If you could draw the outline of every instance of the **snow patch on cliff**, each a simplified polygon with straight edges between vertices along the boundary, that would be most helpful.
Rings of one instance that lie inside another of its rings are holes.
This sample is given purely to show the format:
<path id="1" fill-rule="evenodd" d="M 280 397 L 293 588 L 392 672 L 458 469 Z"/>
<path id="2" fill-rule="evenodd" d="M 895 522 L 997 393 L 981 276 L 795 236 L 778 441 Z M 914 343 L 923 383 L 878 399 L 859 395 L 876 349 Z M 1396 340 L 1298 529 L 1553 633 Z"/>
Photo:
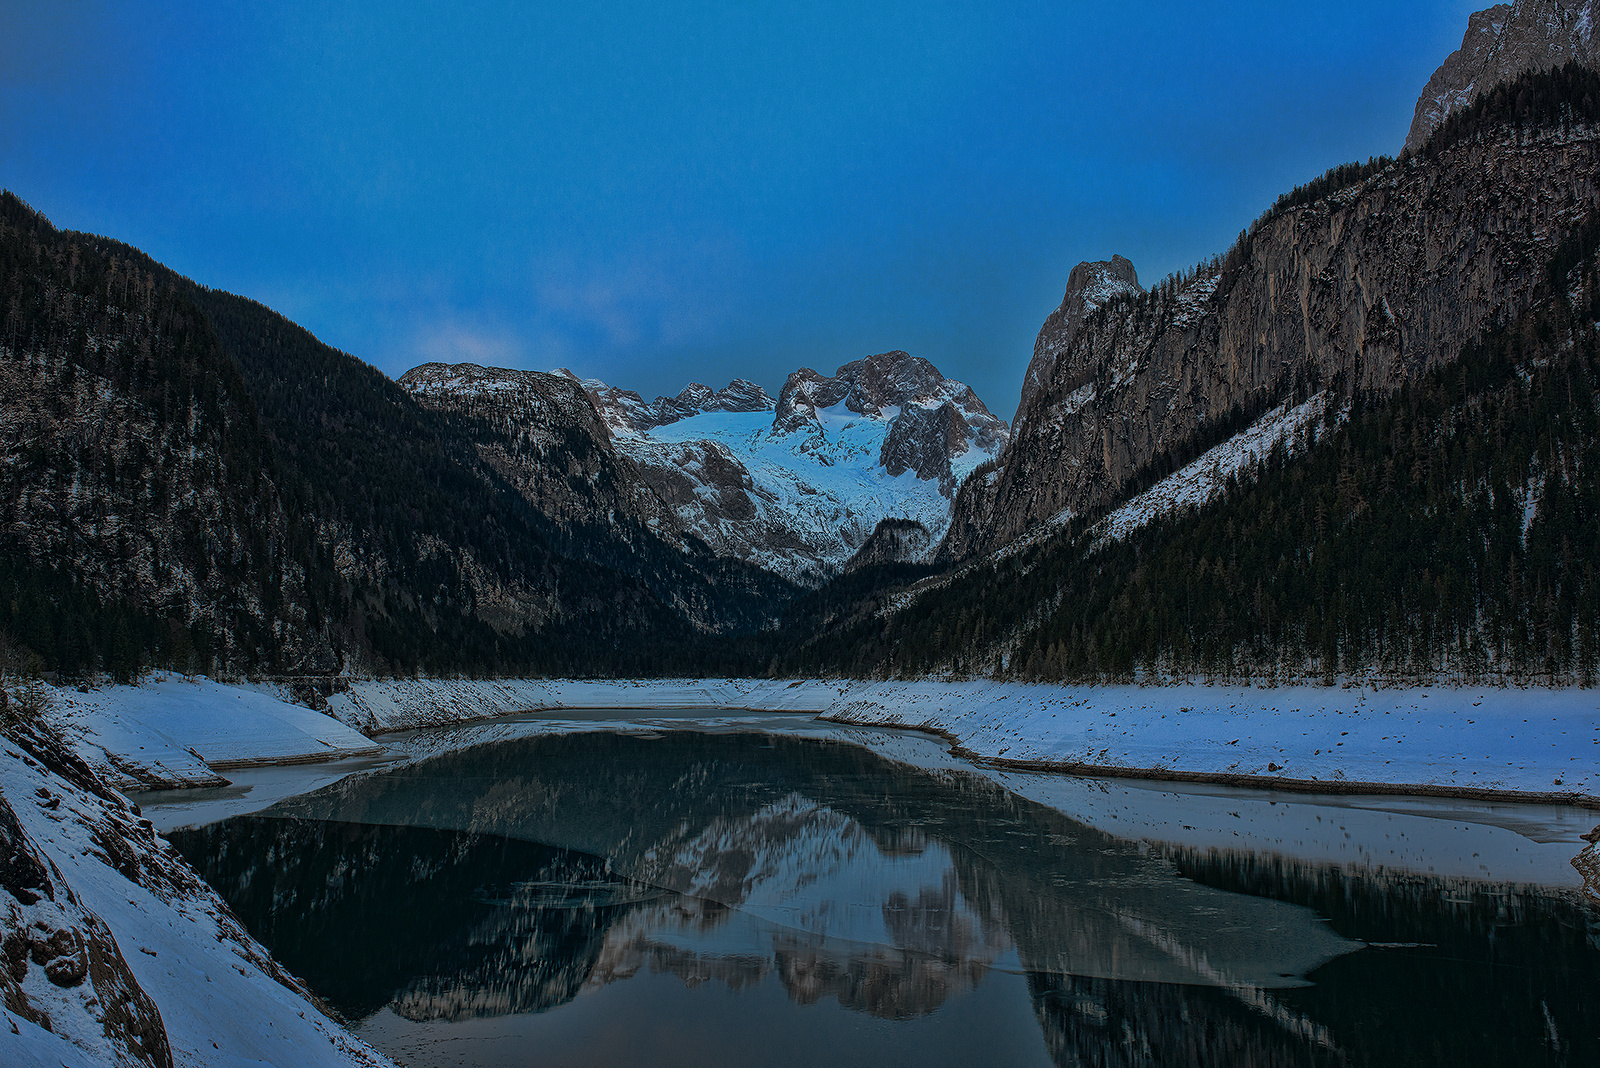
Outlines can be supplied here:
<path id="1" fill-rule="evenodd" d="M 1200 508 L 1224 491 L 1229 479 L 1243 476 L 1281 444 L 1291 443 L 1298 432 L 1324 415 L 1328 401 L 1326 393 L 1319 393 L 1300 405 L 1279 405 L 1243 432 L 1220 444 L 1115 510 L 1090 531 L 1098 543 L 1119 541 L 1159 517 L 1190 508 Z"/>

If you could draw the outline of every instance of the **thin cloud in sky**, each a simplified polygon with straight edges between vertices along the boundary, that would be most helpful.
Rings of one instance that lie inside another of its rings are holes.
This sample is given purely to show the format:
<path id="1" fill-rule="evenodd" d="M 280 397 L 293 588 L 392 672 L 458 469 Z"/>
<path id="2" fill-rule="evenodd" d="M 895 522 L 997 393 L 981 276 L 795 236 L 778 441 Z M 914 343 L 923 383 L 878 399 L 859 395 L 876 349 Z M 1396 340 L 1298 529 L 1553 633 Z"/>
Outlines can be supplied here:
<path id="1" fill-rule="evenodd" d="M 223 0 L 178 0 L 134 8 L 108 0 L 22 4 L 0 45 L 0 182 L 62 225 L 126 240 L 197 280 L 269 302 L 327 341 L 398 376 L 424 353 L 550 369 L 561 362 L 647 395 L 740 376 L 774 389 L 801 363 L 826 370 L 868 353 L 904 347 L 972 385 L 995 412 L 1010 415 L 1035 335 L 1077 261 L 1123 254 L 1150 280 L 1218 253 L 1280 193 L 1340 163 L 1399 150 L 1419 90 L 1485 0 L 1356 0 L 1336 5 L 1156 0 L 1144 4 L 923 2 L 527 4 L 489 0 L 440 5 L 401 0 L 261 5 Z"/>

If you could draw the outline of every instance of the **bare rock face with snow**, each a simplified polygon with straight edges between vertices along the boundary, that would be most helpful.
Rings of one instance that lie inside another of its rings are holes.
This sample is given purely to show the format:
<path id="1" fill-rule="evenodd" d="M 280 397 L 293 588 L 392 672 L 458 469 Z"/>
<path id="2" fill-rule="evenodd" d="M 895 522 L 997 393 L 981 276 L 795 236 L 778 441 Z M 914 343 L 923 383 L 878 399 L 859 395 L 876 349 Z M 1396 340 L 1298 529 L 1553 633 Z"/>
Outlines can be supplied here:
<path id="1" fill-rule="evenodd" d="M 241 926 L 218 897 L 171 849 L 133 805 L 106 785 L 59 734 L 39 724 L 20 724 L 0 738 L 0 1004 L 0 1063 L 132 1066 L 289 1064 L 380 1068 L 390 1063 L 314 1008 L 307 989 L 279 965 Z"/>
<path id="2" fill-rule="evenodd" d="M 476 441 L 480 459 L 517 488 L 524 498 L 558 523 L 609 523 L 618 515 L 634 519 L 671 539 L 677 529 L 672 517 L 628 463 L 608 448 L 610 433 L 584 389 L 568 376 L 515 369 L 486 368 L 473 364 L 426 364 L 410 370 L 398 380 L 426 407 L 465 414 L 485 424 Z"/>
<path id="3" fill-rule="evenodd" d="M 1460 49 L 1450 55 L 1429 80 L 1420 97 L 1404 148 L 1416 151 L 1451 113 L 1469 105 L 1483 92 L 1524 72 L 1550 69 L 1574 61 L 1593 66 L 1597 59 L 1593 37 L 1596 21 L 1600 16 L 1600 0 L 1518 0 L 1510 4 L 1499 4 L 1471 15 Z"/>
<path id="4" fill-rule="evenodd" d="M 1145 292 L 1138 282 L 1137 273 L 1131 261 L 1120 255 L 1114 255 L 1110 261 L 1081 262 L 1070 272 L 1062 303 L 1046 320 L 1037 338 L 1032 359 L 1026 372 L 1018 408 L 1019 417 L 1041 385 L 1049 380 L 1060 355 L 1071 347 L 1082 327 L 1085 317 L 1114 298 Z"/>
<path id="5" fill-rule="evenodd" d="M 1105 304 L 1073 330 L 1054 315 L 1041 334 L 1040 352 L 1070 333 L 1018 413 L 1006 452 L 962 485 L 939 556 L 950 561 L 995 550 L 1059 517 L 1088 515 L 1121 503 L 1132 484 L 1156 468 L 1185 459 L 1206 431 L 1232 420 L 1244 425 L 1275 407 L 1327 388 L 1336 404 L 1356 390 L 1382 394 L 1458 355 L 1493 323 L 1511 320 L 1533 301 L 1555 247 L 1600 200 L 1600 137 L 1591 130 L 1480 137 L 1445 148 L 1434 160 L 1412 157 L 1312 203 L 1271 214 L 1229 255 L 1184 280 Z"/>
<path id="6" fill-rule="evenodd" d="M 133 975 L 106 923 L 77 900 L 58 867 L 39 849 L 20 824 L 9 799 L 0 794 L 0 891 L 0 931 L 0 998 L 9 1012 L 50 1034 L 59 1035 L 84 1052 L 111 1064 L 171 1068 L 172 1055 L 159 1011 Z M 60 798 L 44 787 L 47 796 L 16 800 L 60 808 Z"/>
<path id="7" fill-rule="evenodd" d="M 700 383 L 691 383 L 673 398 L 659 397 L 653 402 L 645 402 L 640 394 L 592 380 L 582 382 L 593 404 L 608 425 L 644 431 L 667 425 L 704 412 L 719 411 L 737 412 L 770 411 L 774 406 L 773 399 L 760 386 L 742 379 L 736 379 L 720 392 Z M 581 381 L 569 370 L 562 368 L 555 374 L 575 382 Z"/>
<path id="8" fill-rule="evenodd" d="M 982 452 L 994 453 L 1008 435 L 1004 423 L 992 415 L 967 385 L 945 379 L 930 362 L 898 350 L 851 362 L 839 368 L 831 378 L 805 367 L 791 374 L 780 392 L 773 423 L 774 431 L 811 436 L 823 433 L 821 411 L 841 406 L 847 411 L 874 419 L 887 419 L 891 428 L 879 453 L 879 462 L 893 477 L 912 469 L 920 480 L 939 479 L 946 496 L 954 492 L 952 460 L 968 451 L 969 442 Z"/>
<path id="9" fill-rule="evenodd" d="M 946 378 L 929 361 L 896 350 L 847 363 L 830 376 L 805 367 L 789 375 L 775 402 L 759 387 L 737 380 L 718 393 L 696 383 L 674 397 L 646 403 L 636 394 L 591 379 L 581 383 L 609 429 L 616 452 L 630 460 L 675 516 L 680 528 L 721 554 L 753 562 L 803 584 L 815 584 L 836 574 L 885 518 L 906 518 L 924 527 L 935 542 L 948 523 L 951 498 L 964 476 L 1001 450 L 1009 432 L 966 385 Z"/>

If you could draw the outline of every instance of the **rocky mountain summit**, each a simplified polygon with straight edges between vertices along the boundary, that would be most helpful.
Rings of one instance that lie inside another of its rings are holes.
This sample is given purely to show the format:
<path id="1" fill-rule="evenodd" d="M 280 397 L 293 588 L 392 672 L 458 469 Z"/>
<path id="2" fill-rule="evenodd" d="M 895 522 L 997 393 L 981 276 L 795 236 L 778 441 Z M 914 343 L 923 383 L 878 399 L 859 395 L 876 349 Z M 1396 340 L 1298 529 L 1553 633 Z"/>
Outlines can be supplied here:
<path id="1" fill-rule="evenodd" d="M 927 556 L 948 524 L 951 500 L 962 478 L 1002 449 L 1009 430 L 966 385 L 946 378 L 927 360 L 895 350 L 844 364 L 831 377 L 805 367 L 789 375 L 776 400 L 756 384 L 738 379 L 719 391 L 695 382 L 675 396 L 646 401 L 637 393 L 563 371 L 552 373 L 431 364 L 408 371 L 399 381 L 424 407 L 471 420 L 484 431 L 477 446 L 481 459 L 543 510 L 577 521 L 605 514 L 625 516 L 670 542 L 704 545 L 715 555 L 746 561 L 810 586 L 837 574 L 884 519 L 900 519 L 925 532 L 918 551 Z"/>
<path id="2" fill-rule="evenodd" d="M 842 406 L 845 411 L 875 419 L 887 419 L 891 427 L 878 456 L 879 462 L 893 477 L 912 469 L 921 480 L 938 479 L 946 497 L 956 489 L 952 461 L 972 448 L 992 455 L 1004 442 L 1008 434 L 1004 422 L 993 416 L 967 385 L 944 378 L 929 361 L 898 350 L 843 364 L 830 378 L 804 367 L 788 376 L 777 401 L 773 424 L 774 432 L 805 435 L 809 439 L 826 439 L 824 412 Z"/>
<path id="3" fill-rule="evenodd" d="M 1146 294 L 1108 301 L 1072 330 L 1069 315 L 1052 315 L 1035 351 L 1055 355 L 1017 415 L 1010 444 L 993 469 L 963 485 L 940 556 L 952 560 L 997 549 L 1049 521 L 1092 513 L 1124 499 L 1140 482 L 1165 473 L 1279 405 L 1329 388 L 1340 401 L 1356 394 L 1386 394 L 1442 362 L 1455 359 L 1490 327 L 1527 309 L 1560 242 L 1590 215 L 1600 195 L 1600 134 L 1591 127 L 1550 127 L 1478 134 L 1449 145 L 1430 144 L 1431 157 L 1393 162 L 1307 203 L 1288 203 L 1267 215 L 1227 254 Z"/>
<path id="4" fill-rule="evenodd" d="M 570 370 L 561 367 L 555 373 L 583 385 L 595 407 L 608 425 L 639 431 L 646 431 L 706 412 L 722 411 L 733 412 L 772 411 L 776 402 L 760 386 L 742 379 L 736 379 L 720 392 L 700 383 L 691 383 L 673 398 L 658 397 L 652 402 L 645 402 L 637 392 L 608 385 L 597 380 L 581 380 Z"/>
<path id="5" fill-rule="evenodd" d="M 1596 60 L 1594 36 L 1595 24 L 1600 15 L 1600 0 L 1518 0 L 1510 4 L 1499 4 L 1471 15 L 1460 49 L 1450 55 L 1431 77 L 1417 103 L 1414 119 L 1404 147 L 1415 152 L 1450 114 L 1470 104 L 1483 92 L 1526 71 L 1542 71 L 1574 61 L 1593 66 Z"/>
<path id="6" fill-rule="evenodd" d="M 1061 353 L 1072 345 L 1088 315 L 1102 307 L 1113 298 L 1143 293 L 1132 261 L 1115 254 L 1111 260 L 1079 263 L 1070 273 L 1062 303 L 1046 320 L 1036 340 L 1033 355 L 1026 372 L 1017 412 L 1019 418 L 1043 383 L 1048 380 Z"/>
<path id="7" fill-rule="evenodd" d="M 885 518 L 905 519 L 930 531 L 929 551 L 949 523 L 950 501 L 963 477 L 1002 449 L 1009 432 L 966 385 L 946 378 L 929 361 L 895 350 L 844 364 L 830 377 L 804 367 L 789 375 L 775 402 L 753 385 L 738 380 L 719 393 L 693 385 L 672 399 L 660 398 L 652 405 L 633 405 L 630 395 L 593 380 L 583 384 L 611 430 L 617 451 L 628 457 L 675 514 L 682 528 L 720 553 L 754 563 L 809 586 L 837 574 Z M 651 426 L 639 418 L 640 408 L 656 413 L 693 402 L 689 416 Z"/>

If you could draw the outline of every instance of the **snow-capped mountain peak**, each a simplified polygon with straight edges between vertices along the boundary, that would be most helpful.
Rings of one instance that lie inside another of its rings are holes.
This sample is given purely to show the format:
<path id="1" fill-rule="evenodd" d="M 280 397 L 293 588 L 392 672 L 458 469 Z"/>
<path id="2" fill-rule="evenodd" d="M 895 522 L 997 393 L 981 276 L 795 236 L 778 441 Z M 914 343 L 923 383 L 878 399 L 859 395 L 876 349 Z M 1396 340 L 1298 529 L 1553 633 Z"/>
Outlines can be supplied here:
<path id="1" fill-rule="evenodd" d="M 894 350 L 846 363 L 830 376 L 803 367 L 788 376 L 775 402 L 761 387 L 740 379 L 719 391 L 695 382 L 673 397 L 647 402 L 637 393 L 594 380 L 578 380 L 611 431 L 616 448 L 631 460 L 688 531 L 722 554 L 744 558 L 801 582 L 817 582 L 838 572 L 885 518 L 912 520 L 929 530 L 934 543 L 949 523 L 950 499 L 963 477 L 1004 447 L 1009 430 L 965 384 L 945 378 L 929 361 Z"/>
<path id="2" fill-rule="evenodd" d="M 743 379 L 736 379 L 721 391 L 715 391 L 702 383 L 690 383 L 674 397 L 659 396 L 652 402 L 645 402 L 639 393 L 615 387 L 596 379 L 580 379 L 568 369 L 562 367 L 556 373 L 579 383 L 590 397 L 602 419 L 614 434 L 646 431 L 706 412 L 745 412 L 773 410 L 775 403 L 762 387 Z"/>

